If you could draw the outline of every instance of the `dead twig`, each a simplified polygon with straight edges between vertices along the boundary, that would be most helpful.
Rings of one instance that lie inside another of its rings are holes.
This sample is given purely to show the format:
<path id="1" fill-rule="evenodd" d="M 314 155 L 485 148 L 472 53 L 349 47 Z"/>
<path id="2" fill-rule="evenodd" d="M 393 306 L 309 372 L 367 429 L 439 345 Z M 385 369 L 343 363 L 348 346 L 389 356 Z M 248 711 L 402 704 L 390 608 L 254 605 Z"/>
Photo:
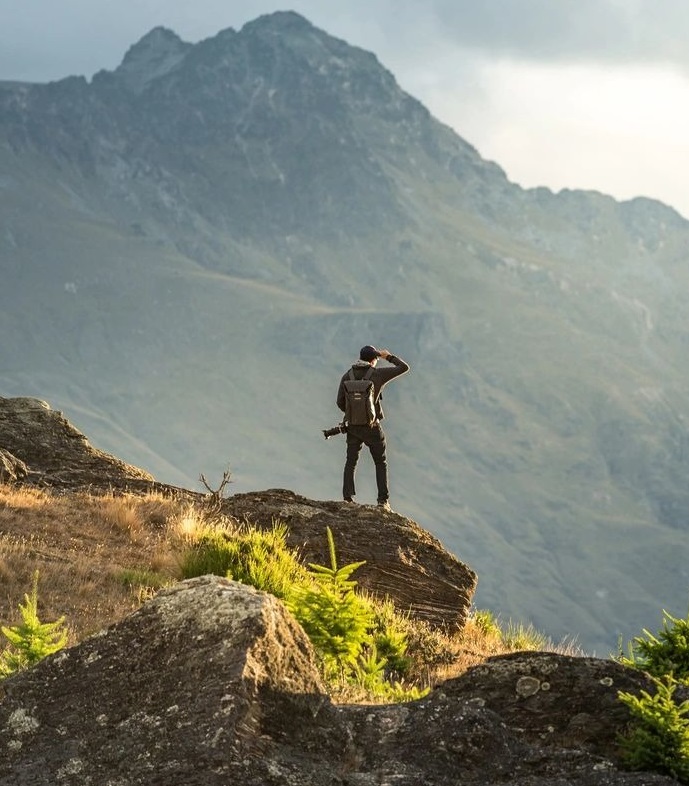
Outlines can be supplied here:
<path id="1" fill-rule="evenodd" d="M 225 491 L 227 486 L 231 481 L 231 472 L 229 468 L 223 472 L 223 475 L 217 490 L 210 486 L 204 474 L 200 474 L 199 480 L 208 492 L 204 498 L 204 509 L 209 517 L 217 517 L 221 515 L 223 501 L 226 497 Z"/>

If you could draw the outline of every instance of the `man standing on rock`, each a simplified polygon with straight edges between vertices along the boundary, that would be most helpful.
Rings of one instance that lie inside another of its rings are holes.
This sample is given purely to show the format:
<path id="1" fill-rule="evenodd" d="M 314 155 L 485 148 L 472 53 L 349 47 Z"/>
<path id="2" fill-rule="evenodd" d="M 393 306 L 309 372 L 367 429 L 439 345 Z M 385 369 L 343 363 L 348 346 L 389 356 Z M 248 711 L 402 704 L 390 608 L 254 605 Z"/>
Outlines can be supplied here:
<path id="1" fill-rule="evenodd" d="M 342 376 L 337 395 L 337 405 L 345 414 L 347 449 L 343 480 L 343 497 L 346 502 L 352 502 L 355 495 L 354 476 L 362 445 L 367 445 L 375 465 L 378 506 L 390 512 L 385 436 L 380 423 L 384 416 L 381 404 L 381 391 L 385 384 L 409 370 L 409 364 L 386 349 L 378 350 L 370 344 L 360 349 L 360 359 Z M 391 365 L 381 368 L 376 368 L 379 357 Z"/>

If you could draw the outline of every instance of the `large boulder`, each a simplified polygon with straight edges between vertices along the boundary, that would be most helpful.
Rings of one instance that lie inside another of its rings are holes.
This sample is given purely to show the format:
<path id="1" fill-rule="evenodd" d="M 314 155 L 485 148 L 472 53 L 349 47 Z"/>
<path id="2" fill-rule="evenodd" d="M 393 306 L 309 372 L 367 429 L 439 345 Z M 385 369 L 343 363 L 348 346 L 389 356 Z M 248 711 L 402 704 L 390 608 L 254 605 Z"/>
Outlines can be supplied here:
<path id="1" fill-rule="evenodd" d="M 0 703 L 0 786 L 137 786 L 337 786 L 458 786 L 669 786 L 676 781 L 658 775 L 620 772 L 611 742 L 629 719 L 626 709 L 614 701 L 618 687 L 637 689 L 647 684 L 642 674 L 593 660 L 524 653 L 491 662 L 435 689 L 424 700 L 396 705 L 333 706 L 323 690 L 308 639 L 280 602 L 268 595 L 219 577 L 200 577 L 162 592 L 123 622 L 4 681 Z M 601 745 L 574 730 L 583 724 L 602 739 Z"/>
<path id="2" fill-rule="evenodd" d="M 65 650 L 3 683 L 5 696 L 0 705 L 0 785 L 25 786 L 40 784 L 190 784 L 273 783 L 277 773 L 297 771 L 311 784 L 331 783 L 319 774 L 319 758 L 338 759 L 347 737 L 336 732 L 337 720 L 321 684 L 307 637 L 278 600 L 271 596 L 221 578 L 201 576 L 164 591 L 123 622 L 73 648 Z M 320 725 L 334 730 L 322 736 Z"/>
<path id="3" fill-rule="evenodd" d="M 476 573 L 445 549 L 438 539 L 409 519 L 395 513 L 381 511 L 379 507 L 328 501 L 315 501 L 283 489 L 273 489 L 265 491 L 234 495 L 224 502 L 223 511 L 237 519 L 265 527 L 270 527 L 275 519 L 288 524 L 290 545 L 297 547 L 305 561 L 329 565 L 330 561 L 326 531 L 327 526 L 333 532 L 339 565 L 362 560 L 366 561 L 354 576 L 362 587 L 381 597 L 389 596 L 397 608 L 442 629 L 454 631 L 463 627 L 470 609 L 477 583 Z"/>
<path id="4" fill-rule="evenodd" d="M 0 398 L 0 446 L 28 466 L 30 482 L 59 487 L 87 487 L 91 485 L 101 486 L 110 482 L 120 484 L 125 481 L 154 481 L 150 474 L 90 445 L 86 437 L 80 432 L 58 411 L 52 410 L 48 403 L 34 398 Z"/>
<path id="5" fill-rule="evenodd" d="M 619 753 L 618 734 L 629 721 L 629 711 L 618 698 L 619 691 L 638 694 L 642 689 L 653 694 L 655 689 L 651 680 L 644 672 L 628 668 L 613 660 L 571 656 L 549 652 L 519 652 L 490 658 L 457 678 L 444 683 L 443 691 L 449 696 L 476 703 L 499 714 L 507 727 L 518 731 L 521 737 L 530 743 L 541 746 L 585 750 L 601 756 L 615 758 Z M 682 697 L 689 697 L 689 691 L 681 690 Z"/>

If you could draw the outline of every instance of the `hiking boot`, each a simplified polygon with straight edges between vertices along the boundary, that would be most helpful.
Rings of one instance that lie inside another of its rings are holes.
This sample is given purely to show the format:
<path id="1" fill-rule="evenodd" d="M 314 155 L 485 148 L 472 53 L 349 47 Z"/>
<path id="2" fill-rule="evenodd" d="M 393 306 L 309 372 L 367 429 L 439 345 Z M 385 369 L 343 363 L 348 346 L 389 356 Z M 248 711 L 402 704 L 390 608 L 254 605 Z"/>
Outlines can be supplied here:
<path id="1" fill-rule="evenodd" d="M 386 512 L 393 512 L 391 507 L 389 503 L 390 502 L 386 500 L 384 501 L 379 501 L 376 506 Z"/>
<path id="2" fill-rule="evenodd" d="M 345 503 L 352 504 L 356 504 L 352 498 L 344 498 L 343 501 Z"/>

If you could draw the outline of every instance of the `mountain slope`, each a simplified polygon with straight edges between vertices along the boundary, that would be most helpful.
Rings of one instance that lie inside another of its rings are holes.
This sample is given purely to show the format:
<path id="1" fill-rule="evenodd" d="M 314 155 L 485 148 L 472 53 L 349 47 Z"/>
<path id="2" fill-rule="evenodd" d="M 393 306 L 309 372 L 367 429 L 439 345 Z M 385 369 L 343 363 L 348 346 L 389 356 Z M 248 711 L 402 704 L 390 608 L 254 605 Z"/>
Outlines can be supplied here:
<path id="1" fill-rule="evenodd" d="M 373 55 L 331 37 L 294 13 L 277 13 L 191 46 L 161 27 L 130 48 L 118 70 L 42 85 L 0 84 L 0 327 L 3 336 L 1 396 L 32 395 L 49 400 L 100 446 L 172 483 L 187 485 L 202 472 L 209 478 L 231 465 L 237 491 L 283 486 L 313 498 L 339 498 L 344 441 L 324 442 L 319 431 L 340 419 L 333 402 L 339 377 L 364 343 L 386 346 L 410 362 L 413 372 L 385 391 L 393 505 L 432 531 L 479 575 L 477 602 L 509 617 L 528 618 L 554 638 L 570 634 L 601 656 L 657 619 L 661 608 L 684 615 L 689 580 L 687 540 L 686 363 L 689 224 L 670 208 L 646 199 L 622 203 L 597 193 L 521 189 L 401 89 Z M 360 502 L 374 500 L 372 467 L 364 456 L 358 478 Z"/>

